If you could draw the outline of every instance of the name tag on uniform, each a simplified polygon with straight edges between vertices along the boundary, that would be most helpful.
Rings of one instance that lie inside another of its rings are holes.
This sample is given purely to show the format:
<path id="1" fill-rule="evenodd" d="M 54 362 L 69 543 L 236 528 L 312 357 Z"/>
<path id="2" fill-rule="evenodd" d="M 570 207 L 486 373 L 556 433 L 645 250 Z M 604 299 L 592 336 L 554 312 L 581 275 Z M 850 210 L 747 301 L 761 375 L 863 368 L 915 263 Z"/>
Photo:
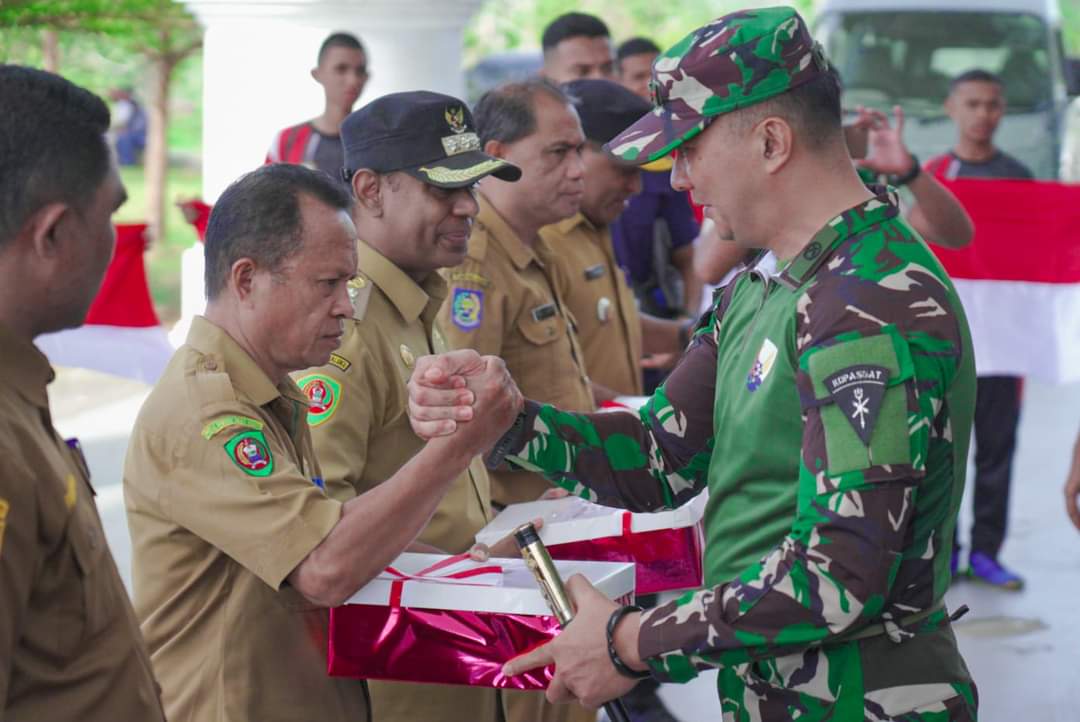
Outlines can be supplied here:
<path id="1" fill-rule="evenodd" d="M 553 317 L 558 313 L 554 303 L 548 303 L 534 308 L 531 313 L 534 321 L 540 322 Z"/>
<path id="2" fill-rule="evenodd" d="M 585 268 L 584 275 L 586 280 L 595 280 L 604 276 L 606 269 L 603 264 L 597 264 L 586 269 Z"/>

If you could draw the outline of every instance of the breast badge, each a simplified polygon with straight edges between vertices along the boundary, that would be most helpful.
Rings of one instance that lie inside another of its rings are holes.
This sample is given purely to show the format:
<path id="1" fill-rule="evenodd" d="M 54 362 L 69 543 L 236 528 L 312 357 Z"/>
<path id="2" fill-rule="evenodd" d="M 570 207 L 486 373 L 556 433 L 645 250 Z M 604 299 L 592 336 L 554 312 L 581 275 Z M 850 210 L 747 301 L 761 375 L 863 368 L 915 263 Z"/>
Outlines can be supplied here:
<path id="1" fill-rule="evenodd" d="M 457 288 L 454 292 L 452 302 L 452 322 L 464 331 L 471 331 L 479 327 L 482 319 L 483 299 L 483 291 L 471 289 Z"/>
<path id="2" fill-rule="evenodd" d="M 612 305 L 612 301 L 606 297 L 601 297 L 597 303 L 597 318 L 602 323 L 607 323 L 610 317 Z"/>
<path id="3" fill-rule="evenodd" d="M 776 346 L 769 339 L 765 339 L 753 364 L 747 378 L 747 389 L 752 392 L 756 391 L 764 382 L 771 372 L 776 360 L 778 351 Z"/>

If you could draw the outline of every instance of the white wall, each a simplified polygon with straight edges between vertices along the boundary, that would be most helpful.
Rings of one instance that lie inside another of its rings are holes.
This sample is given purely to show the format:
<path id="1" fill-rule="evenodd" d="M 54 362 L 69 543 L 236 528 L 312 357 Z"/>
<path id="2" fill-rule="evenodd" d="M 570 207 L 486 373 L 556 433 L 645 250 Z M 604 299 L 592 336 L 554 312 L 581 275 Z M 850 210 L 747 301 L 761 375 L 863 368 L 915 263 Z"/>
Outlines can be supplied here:
<path id="1" fill-rule="evenodd" d="M 204 51 L 203 193 L 206 200 L 211 203 L 234 178 L 261 164 L 276 131 L 319 114 L 323 106 L 322 90 L 310 76 L 321 41 L 333 31 L 354 32 L 367 47 L 370 79 L 357 107 L 389 92 L 424 89 L 462 96 L 464 91 L 461 67 L 463 28 L 482 0 L 277 0 L 256 3 L 239 0 L 189 0 L 187 4 L 207 28 Z"/>

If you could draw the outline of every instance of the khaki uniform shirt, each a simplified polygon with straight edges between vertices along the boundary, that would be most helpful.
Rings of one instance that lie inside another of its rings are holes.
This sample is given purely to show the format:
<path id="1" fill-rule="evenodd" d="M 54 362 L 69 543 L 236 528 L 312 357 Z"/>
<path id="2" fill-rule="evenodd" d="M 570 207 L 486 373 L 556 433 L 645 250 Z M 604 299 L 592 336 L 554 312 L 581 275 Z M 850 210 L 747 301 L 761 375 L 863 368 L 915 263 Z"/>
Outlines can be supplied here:
<path id="1" fill-rule="evenodd" d="M 308 418 L 317 457 L 327 481 L 346 481 L 360 494 L 390 478 L 425 445 L 412 431 L 408 416 L 407 382 L 418 356 L 446 351 L 445 341 L 432 324 L 446 294 L 445 281 L 434 273 L 420 285 L 371 246 L 359 242 L 359 275 L 350 287 L 355 317 L 347 323 L 342 344 L 326 366 L 296 374 L 297 383 L 312 405 Z M 497 697 L 495 689 L 371 681 L 372 718 L 382 721 L 456 722 L 467 709 L 469 719 L 479 722 L 496 722 Z M 475 534 L 491 520 L 489 478 L 479 457 L 451 486 L 418 540 L 452 553 L 465 552 L 474 542 Z"/>
<path id="2" fill-rule="evenodd" d="M 296 374 L 297 383 L 313 405 L 308 418 L 318 458 L 326 479 L 349 482 L 360 494 L 391 477 L 425 445 L 412 431 L 409 420 L 407 383 L 417 357 L 447 351 L 444 339 L 432 326 L 446 293 L 445 281 L 434 273 L 421 286 L 363 241 L 358 246 L 360 273 L 350 289 L 354 305 L 354 319 L 347 322 L 342 344 L 327 366 Z M 465 552 L 474 542 L 475 533 L 490 521 L 490 484 L 482 461 L 478 458 L 452 485 L 419 540 L 452 553 Z"/>
<path id="3" fill-rule="evenodd" d="M 577 332 L 584 354 L 586 369 L 592 381 L 624 395 L 642 395 L 643 383 L 640 361 L 642 354 L 642 335 L 640 317 L 634 296 L 616 259 L 609 228 L 597 228 L 581 213 L 541 229 L 541 235 L 554 252 L 551 258 L 561 284 L 560 292 L 577 324 Z"/>
<path id="4" fill-rule="evenodd" d="M 582 353 L 552 270 L 547 245 L 541 238 L 535 250 L 521 241 L 481 193 L 478 197 L 480 208 L 470 239 L 468 256 L 463 264 L 443 272 L 451 291 L 439 314 L 439 324 L 451 348 L 475 348 L 480 354 L 501 356 L 524 395 L 535 400 L 558 405 L 563 410 L 587 412 L 595 409 Z M 550 486 L 543 478 L 530 472 L 501 471 L 492 473 L 492 499 L 500 505 L 536 500 Z"/>
<path id="5" fill-rule="evenodd" d="M 326 675 L 328 611 L 311 604 L 286 582 L 286 578 L 340 521 L 342 503 L 356 495 L 349 484 L 322 481 L 306 422 L 307 400 L 289 378 L 276 387 L 254 361 L 225 331 L 199 316 L 193 322 L 186 344 L 177 351 L 139 414 L 131 437 L 124 473 L 125 498 L 132 541 L 135 607 L 162 687 L 169 722 L 266 722 L 304 719 L 347 722 L 369 719 L 363 682 Z"/>
<path id="6" fill-rule="evenodd" d="M 52 426 L 46 387 L 54 376 L 47 359 L 33 345 L 0 324 L 0 493 L 0 719 L 7 721 L 160 722 L 164 720 L 158 690 L 135 616 L 107 545 L 82 452 L 64 443 Z"/>

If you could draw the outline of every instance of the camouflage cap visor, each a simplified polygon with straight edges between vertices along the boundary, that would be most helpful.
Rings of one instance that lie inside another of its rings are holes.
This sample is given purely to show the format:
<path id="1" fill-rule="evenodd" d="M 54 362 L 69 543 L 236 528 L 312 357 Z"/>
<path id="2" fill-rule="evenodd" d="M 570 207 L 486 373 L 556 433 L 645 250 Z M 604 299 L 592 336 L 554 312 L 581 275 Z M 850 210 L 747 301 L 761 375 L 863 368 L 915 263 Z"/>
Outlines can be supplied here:
<path id="1" fill-rule="evenodd" d="M 605 150 L 621 160 L 634 165 L 650 165 L 668 156 L 682 144 L 700 133 L 707 125 L 707 118 L 699 115 L 691 118 L 678 118 L 661 108 L 651 112 L 604 146 Z"/>
<path id="2" fill-rule="evenodd" d="M 823 52 L 810 35 L 802 18 L 791 7 L 775 7 L 731 13 L 697 29 L 656 59 L 651 73 L 655 109 L 611 141 L 605 148 L 628 163 L 643 164 L 665 156 L 702 131 L 709 118 L 756 104 L 792 89 L 820 75 L 828 67 Z"/>

